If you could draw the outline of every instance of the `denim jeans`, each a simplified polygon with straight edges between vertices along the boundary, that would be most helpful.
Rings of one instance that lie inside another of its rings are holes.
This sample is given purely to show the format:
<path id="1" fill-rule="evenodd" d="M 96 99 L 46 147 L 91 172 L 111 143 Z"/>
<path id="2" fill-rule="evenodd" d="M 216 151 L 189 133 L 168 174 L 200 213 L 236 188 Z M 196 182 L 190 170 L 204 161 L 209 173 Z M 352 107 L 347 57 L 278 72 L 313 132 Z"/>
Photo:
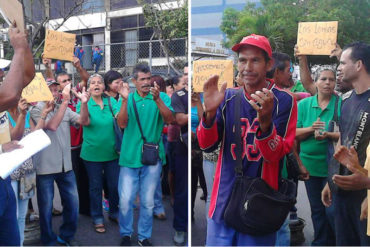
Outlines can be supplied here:
<path id="1" fill-rule="evenodd" d="M 73 170 L 75 174 L 76 178 L 78 192 L 79 198 L 79 213 L 85 215 L 90 216 L 90 205 L 89 188 L 88 175 L 84 164 L 82 159 L 80 157 L 80 153 L 81 149 L 80 147 L 71 150 L 71 154 Z"/>
<path id="2" fill-rule="evenodd" d="M 16 214 L 16 200 L 13 189 L 12 190 L 11 184 L 10 177 L 4 179 L 0 178 L 0 246 L 20 246 L 20 240 L 19 231 Z"/>
<path id="3" fill-rule="evenodd" d="M 366 235 L 367 229 L 367 219 L 360 221 L 361 204 L 365 198 L 367 194 L 367 190 L 360 190 L 358 191 L 340 191 L 337 193 L 333 193 L 333 203 L 335 207 L 335 220 L 336 242 L 337 246 L 370 246 L 370 237 Z"/>
<path id="4" fill-rule="evenodd" d="M 305 181 L 305 185 L 311 209 L 311 216 L 313 224 L 314 234 L 314 239 L 310 245 L 317 246 L 328 246 L 335 245 L 334 226 L 334 209 L 333 204 L 331 207 L 327 208 L 324 206 L 321 200 L 321 193 L 327 181 L 327 177 L 316 177 L 310 176 L 309 180 Z"/>
<path id="5" fill-rule="evenodd" d="M 94 225 L 95 224 L 102 224 L 104 220 L 102 205 L 103 176 L 107 177 L 106 178 L 109 194 L 108 192 L 109 206 L 109 215 L 111 218 L 118 219 L 118 183 L 119 169 L 118 160 L 116 160 L 105 162 L 92 162 L 84 160 L 84 163 L 88 174 L 89 182 L 90 209 L 90 210 Z"/>
<path id="6" fill-rule="evenodd" d="M 60 226 L 59 233 L 60 238 L 66 241 L 69 241 L 73 239 L 77 229 L 78 215 L 79 204 L 77 188 L 75 176 L 73 171 L 44 175 L 37 175 L 36 179 L 37 189 L 37 199 L 39 210 L 40 220 L 41 240 L 44 245 L 55 245 L 57 237 L 53 231 L 52 222 L 52 215 L 54 192 L 54 181 L 57 184 L 60 194 L 63 207 L 63 224 Z"/>
<path id="7" fill-rule="evenodd" d="M 212 192 L 214 177 L 215 172 L 215 168 L 216 164 L 208 160 L 203 158 L 203 168 L 206 184 L 207 189 L 206 208 L 206 219 L 208 216 L 209 207 L 212 193 Z"/>
<path id="8" fill-rule="evenodd" d="M 154 166 L 143 166 L 139 168 L 135 168 L 121 167 L 120 169 L 118 186 L 119 196 L 119 224 L 121 236 L 131 236 L 133 232 L 133 204 L 137 194 L 139 193 L 140 201 L 140 211 L 138 223 L 138 240 L 150 239 L 152 232 L 154 200 L 154 194 L 157 186 L 161 171 L 162 165 L 160 161 Z"/>
<path id="9" fill-rule="evenodd" d="M 273 246 L 275 243 L 276 233 L 272 233 L 267 235 L 258 236 L 254 236 L 237 232 L 232 228 L 226 226 L 224 222 L 217 222 L 212 219 L 207 218 L 207 231 L 206 246 Z"/>
<path id="10" fill-rule="evenodd" d="M 161 175 L 158 180 L 157 185 L 154 196 L 154 207 L 153 212 L 155 215 L 164 214 L 165 212 L 163 205 L 162 198 L 162 192 Z"/>
<path id="11" fill-rule="evenodd" d="M 20 244 L 22 247 L 24 239 L 25 222 L 28 209 L 28 205 L 29 199 L 25 199 L 23 200 L 18 197 L 19 181 L 13 180 L 12 179 L 11 184 L 16 198 L 17 206 L 17 218 L 20 236 Z"/>
<path id="12" fill-rule="evenodd" d="M 275 246 L 290 246 L 290 230 L 289 226 L 290 218 L 289 213 L 286 219 L 280 229 L 277 231 L 276 236 L 276 241 Z"/>
<path id="13" fill-rule="evenodd" d="M 174 170 L 173 168 L 175 186 L 174 197 L 174 204 L 173 208 L 174 210 L 174 215 L 173 226 L 176 231 L 180 231 L 187 232 L 188 220 L 188 150 L 181 142 L 177 142 L 175 154 L 174 159 Z"/>

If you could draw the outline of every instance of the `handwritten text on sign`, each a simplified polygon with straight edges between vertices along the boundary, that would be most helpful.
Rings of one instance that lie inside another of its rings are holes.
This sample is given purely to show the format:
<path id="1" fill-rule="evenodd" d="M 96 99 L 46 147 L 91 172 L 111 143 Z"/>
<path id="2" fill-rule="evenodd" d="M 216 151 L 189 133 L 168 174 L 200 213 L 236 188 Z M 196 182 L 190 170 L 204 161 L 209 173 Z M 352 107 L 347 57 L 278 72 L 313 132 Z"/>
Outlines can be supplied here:
<path id="1" fill-rule="evenodd" d="M 27 87 L 23 89 L 22 94 L 22 98 L 25 98 L 29 103 L 34 102 L 45 101 L 49 101 L 53 99 L 53 97 L 42 74 L 43 73 L 36 73 L 35 77 Z"/>
<path id="2" fill-rule="evenodd" d="M 76 35 L 63 32 L 60 32 L 51 30 L 47 30 L 44 49 L 44 57 L 48 58 L 52 58 L 62 60 L 73 61 L 74 48 L 76 39 Z"/>
<path id="3" fill-rule="evenodd" d="M 192 83 L 195 92 L 203 92 L 203 87 L 204 83 L 208 80 L 211 75 L 218 75 L 219 77 L 218 85 L 220 89 L 222 84 L 226 81 L 227 83 L 227 87 L 233 87 L 233 61 L 229 60 L 201 60 L 193 62 L 193 78 Z"/>
<path id="4" fill-rule="evenodd" d="M 299 50 L 300 55 L 330 55 L 331 52 L 335 47 L 337 41 L 338 21 L 333 21 L 331 22 L 300 22 L 298 26 L 298 30 L 297 43 Z"/>

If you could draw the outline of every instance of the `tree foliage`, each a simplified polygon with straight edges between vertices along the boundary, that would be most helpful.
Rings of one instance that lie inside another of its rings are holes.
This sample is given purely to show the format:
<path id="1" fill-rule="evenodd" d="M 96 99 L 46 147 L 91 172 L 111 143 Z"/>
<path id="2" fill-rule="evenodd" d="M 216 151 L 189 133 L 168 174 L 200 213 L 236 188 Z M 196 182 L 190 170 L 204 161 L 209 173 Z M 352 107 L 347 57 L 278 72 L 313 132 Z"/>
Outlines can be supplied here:
<path id="1" fill-rule="evenodd" d="M 369 13 L 370 9 L 370 0 L 322 0 L 318 1 L 302 0 L 261 0 L 262 7 L 257 8 L 252 4 L 247 4 L 245 8 L 241 11 L 229 8 L 225 10 L 221 26 L 221 30 L 226 34 L 228 40 L 225 44 L 226 47 L 230 47 L 234 44 L 240 41 L 243 37 L 253 33 L 264 35 L 269 38 L 273 50 L 283 52 L 293 56 L 293 49 L 297 39 L 298 22 L 331 21 L 338 21 L 338 37 L 337 41 L 342 47 L 354 41 L 361 40 L 370 44 L 370 35 L 369 31 L 370 21 Z M 326 62 L 330 60 L 326 57 L 318 56 L 314 60 L 320 59 Z"/>
<path id="2" fill-rule="evenodd" d="M 173 39 L 178 38 L 187 38 L 188 34 L 188 4 L 187 0 L 177 0 L 177 6 L 170 5 L 170 4 L 163 0 L 156 1 L 150 0 L 138 0 L 138 2 L 143 8 L 143 13 L 145 20 L 146 26 L 153 28 L 154 34 L 159 41 L 162 49 L 165 53 L 168 65 L 178 74 L 180 74 L 179 68 L 183 66 L 176 66 L 185 62 L 178 61 L 171 50 L 170 46 Z"/>

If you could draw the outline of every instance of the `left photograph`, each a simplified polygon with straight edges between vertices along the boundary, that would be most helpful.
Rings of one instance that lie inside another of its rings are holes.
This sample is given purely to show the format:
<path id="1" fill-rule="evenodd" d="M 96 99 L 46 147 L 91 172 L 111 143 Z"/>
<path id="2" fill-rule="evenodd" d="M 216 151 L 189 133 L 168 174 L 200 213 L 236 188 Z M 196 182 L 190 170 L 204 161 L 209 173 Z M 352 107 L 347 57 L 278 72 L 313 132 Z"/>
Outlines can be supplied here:
<path id="1" fill-rule="evenodd" d="M 188 0 L 60 0 L 7 0 L 0 3 L 0 246 L 46 245 L 87 246 L 157 246 L 188 245 L 188 16 Z"/>

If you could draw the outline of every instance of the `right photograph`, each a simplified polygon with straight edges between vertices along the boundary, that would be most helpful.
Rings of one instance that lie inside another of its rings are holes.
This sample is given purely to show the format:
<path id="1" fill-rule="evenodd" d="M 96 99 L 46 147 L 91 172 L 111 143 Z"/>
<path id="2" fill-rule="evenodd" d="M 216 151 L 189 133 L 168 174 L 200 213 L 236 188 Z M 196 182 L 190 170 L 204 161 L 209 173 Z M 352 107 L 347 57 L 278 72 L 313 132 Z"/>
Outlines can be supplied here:
<path id="1" fill-rule="evenodd" d="M 368 200 L 370 155 L 370 46 L 369 21 L 370 1 L 328 0 L 313 1 L 295 0 L 212 0 L 191 0 L 191 9 L 191 137 L 191 246 L 370 246 L 370 223 L 368 215 Z"/>

